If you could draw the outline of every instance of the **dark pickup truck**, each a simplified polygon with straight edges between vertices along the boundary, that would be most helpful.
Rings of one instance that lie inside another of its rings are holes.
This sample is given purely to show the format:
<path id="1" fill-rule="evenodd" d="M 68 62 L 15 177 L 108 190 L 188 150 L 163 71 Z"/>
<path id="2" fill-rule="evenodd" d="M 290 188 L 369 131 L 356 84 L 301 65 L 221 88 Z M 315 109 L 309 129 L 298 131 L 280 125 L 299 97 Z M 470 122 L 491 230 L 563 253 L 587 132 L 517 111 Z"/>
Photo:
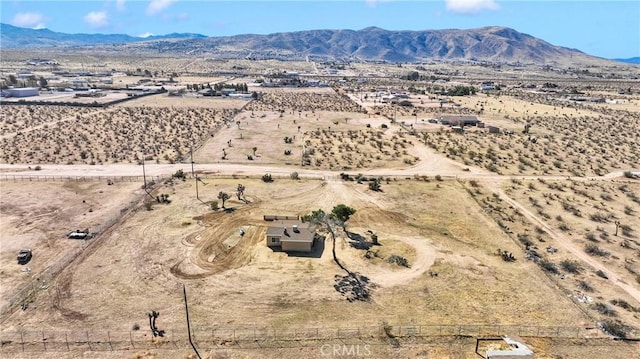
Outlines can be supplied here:
<path id="1" fill-rule="evenodd" d="M 29 249 L 23 249 L 18 253 L 17 258 L 18 264 L 26 264 L 31 260 L 32 256 L 32 251 Z"/>

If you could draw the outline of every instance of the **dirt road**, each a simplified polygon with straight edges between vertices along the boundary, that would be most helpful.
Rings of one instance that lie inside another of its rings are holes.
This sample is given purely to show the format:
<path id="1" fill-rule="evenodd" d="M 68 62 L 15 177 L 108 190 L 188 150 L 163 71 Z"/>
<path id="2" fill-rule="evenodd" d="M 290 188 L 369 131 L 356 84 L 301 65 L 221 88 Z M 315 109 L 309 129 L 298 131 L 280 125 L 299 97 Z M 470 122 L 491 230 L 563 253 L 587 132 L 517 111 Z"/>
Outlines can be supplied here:
<path id="1" fill-rule="evenodd" d="M 493 186 L 493 190 L 501 196 L 499 197 L 510 205 L 519 210 L 528 220 L 544 229 L 550 236 L 556 240 L 557 244 L 567 251 L 571 253 L 577 258 L 597 270 L 601 270 L 606 273 L 612 283 L 619 287 L 626 292 L 637 301 L 640 302 L 640 290 L 625 282 L 617 275 L 595 259 L 584 252 L 584 250 L 571 240 L 555 230 L 538 216 L 530 211 L 520 203 L 510 197 L 499 187 Z"/>

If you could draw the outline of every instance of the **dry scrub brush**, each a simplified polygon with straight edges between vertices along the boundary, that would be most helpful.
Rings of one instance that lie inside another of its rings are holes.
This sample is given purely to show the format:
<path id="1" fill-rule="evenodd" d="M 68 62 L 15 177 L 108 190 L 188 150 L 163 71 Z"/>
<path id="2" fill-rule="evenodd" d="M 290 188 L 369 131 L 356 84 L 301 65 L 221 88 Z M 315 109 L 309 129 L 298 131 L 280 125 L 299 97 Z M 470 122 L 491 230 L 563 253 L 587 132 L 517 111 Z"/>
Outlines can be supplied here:
<path id="1" fill-rule="evenodd" d="M 237 110 L 224 109 L 188 108 L 139 108 L 121 107 L 101 112 L 78 114 L 72 119 L 65 121 L 60 121 L 48 126 L 35 128 L 30 131 L 20 132 L 0 140 L 0 160 L 5 163 L 52 163 L 69 164 L 78 163 L 95 164 L 124 162 L 135 163 L 145 160 L 160 162 L 172 162 L 180 160 L 189 150 L 191 146 L 197 147 L 200 143 L 213 134 L 216 128 L 236 114 Z"/>

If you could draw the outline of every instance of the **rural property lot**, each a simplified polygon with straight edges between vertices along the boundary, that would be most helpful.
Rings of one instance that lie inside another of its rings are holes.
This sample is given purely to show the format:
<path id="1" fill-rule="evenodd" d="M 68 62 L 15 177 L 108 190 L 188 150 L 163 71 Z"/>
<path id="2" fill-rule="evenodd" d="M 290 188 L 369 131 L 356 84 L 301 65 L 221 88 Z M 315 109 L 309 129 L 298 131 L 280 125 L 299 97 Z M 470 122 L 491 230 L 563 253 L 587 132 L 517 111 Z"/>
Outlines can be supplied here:
<path id="1" fill-rule="evenodd" d="M 2 356 L 47 358 L 53 342 L 61 347 L 57 357 L 187 358 L 183 290 L 187 288 L 192 331 L 209 358 L 274 357 L 319 357 L 322 344 L 348 340 L 374 344 L 374 357 L 473 357 L 474 338 L 487 334 L 522 336 L 542 358 L 599 356 L 627 358 L 637 353 L 637 343 L 613 343 L 599 327 L 602 322 L 635 338 L 640 317 L 639 217 L 638 152 L 638 96 L 630 95 L 618 108 L 613 104 L 576 104 L 513 87 L 503 92 L 462 97 L 408 94 L 412 107 L 359 100 L 357 81 L 341 82 L 342 76 L 328 79 L 332 88 L 269 88 L 250 85 L 256 99 L 208 98 L 187 90 L 185 95 L 155 95 L 100 109 L 35 106 L 1 106 L 10 121 L 0 123 L 0 247 L 3 308 L 49 267 L 61 269 L 2 314 Z M 334 241 L 325 230 L 311 254 L 289 254 L 266 247 L 267 215 L 305 215 L 319 208 L 327 212 L 340 203 L 356 209 Z M 216 66 L 204 60 L 172 60 L 161 65 L 161 72 L 189 66 L 203 72 L 177 78 L 176 88 L 195 83 L 255 83 L 256 77 L 202 75 Z M 447 126 L 422 120 L 448 114 L 474 115 L 502 130 L 497 135 L 476 127 L 456 133 Z M 69 230 L 99 228 L 99 236 L 83 243 L 65 238 Z M 404 90 L 414 83 L 377 78 L 362 90 L 372 94 L 379 84 Z M 159 311 L 157 324 L 168 336 L 154 339 L 147 327 L 151 311 Z M 35 257 L 24 267 L 15 263 L 18 249 L 33 248 Z M 354 276 L 370 296 L 363 300 L 353 300 Z M 324 338 L 290 339 L 312 330 Z M 149 188 L 150 196 L 142 190 L 143 159 Z M 264 62 L 246 71 L 263 71 L 273 63 Z M 408 335 L 417 326 L 434 335 Z M 607 94 L 616 90 L 597 85 L 592 91 Z M 235 196 L 238 184 L 246 186 L 243 200 Z M 313 71 L 311 64 L 299 63 L 290 68 Z M 191 149 L 199 181 L 191 176 Z M 273 174 L 274 182 L 260 180 L 267 173 Z M 221 209 L 222 205 L 219 192 L 230 194 Z M 173 175 L 180 169 L 186 174 L 184 180 Z M 384 66 L 380 74 L 399 70 Z M 371 244 L 375 233 L 381 245 Z M 479 325 L 494 328 L 474 331 Z M 438 98 L 448 99 L 440 108 Z"/>

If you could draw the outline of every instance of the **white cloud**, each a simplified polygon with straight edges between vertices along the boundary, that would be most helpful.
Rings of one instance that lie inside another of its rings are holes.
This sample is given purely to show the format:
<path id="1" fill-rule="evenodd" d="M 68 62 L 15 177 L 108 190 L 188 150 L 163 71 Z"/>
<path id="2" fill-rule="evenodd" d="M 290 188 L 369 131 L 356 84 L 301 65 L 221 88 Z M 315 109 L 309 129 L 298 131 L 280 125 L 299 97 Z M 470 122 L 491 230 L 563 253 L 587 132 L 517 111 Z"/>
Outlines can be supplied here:
<path id="1" fill-rule="evenodd" d="M 365 0 L 366 5 L 369 7 L 374 8 L 379 4 L 385 2 L 389 2 L 393 0 Z"/>
<path id="2" fill-rule="evenodd" d="M 124 11 L 125 9 L 125 4 L 126 0 L 116 0 L 115 3 L 116 9 L 119 11 Z"/>
<path id="3" fill-rule="evenodd" d="M 139 37 L 146 38 L 154 35 L 154 34 L 150 32 L 147 32 L 143 33 L 137 36 Z"/>
<path id="4" fill-rule="evenodd" d="M 493 0 L 445 0 L 447 10 L 458 13 L 467 14 L 474 14 L 479 12 L 483 10 L 498 10 L 499 8 L 498 4 Z"/>
<path id="5" fill-rule="evenodd" d="M 149 15 L 153 15 L 162 11 L 167 8 L 173 3 L 177 1 L 178 0 L 151 0 L 148 6 L 147 5 L 146 13 Z"/>
<path id="6" fill-rule="evenodd" d="M 36 29 L 40 29 L 45 27 L 44 20 L 44 16 L 39 13 L 17 13 L 12 20 L 11 24 L 15 26 L 32 28 Z"/>
<path id="7" fill-rule="evenodd" d="M 84 16 L 84 20 L 87 24 L 91 26 L 91 27 L 98 28 L 106 27 L 108 24 L 108 17 L 106 12 L 104 11 L 93 11 L 88 13 L 88 14 Z"/>

